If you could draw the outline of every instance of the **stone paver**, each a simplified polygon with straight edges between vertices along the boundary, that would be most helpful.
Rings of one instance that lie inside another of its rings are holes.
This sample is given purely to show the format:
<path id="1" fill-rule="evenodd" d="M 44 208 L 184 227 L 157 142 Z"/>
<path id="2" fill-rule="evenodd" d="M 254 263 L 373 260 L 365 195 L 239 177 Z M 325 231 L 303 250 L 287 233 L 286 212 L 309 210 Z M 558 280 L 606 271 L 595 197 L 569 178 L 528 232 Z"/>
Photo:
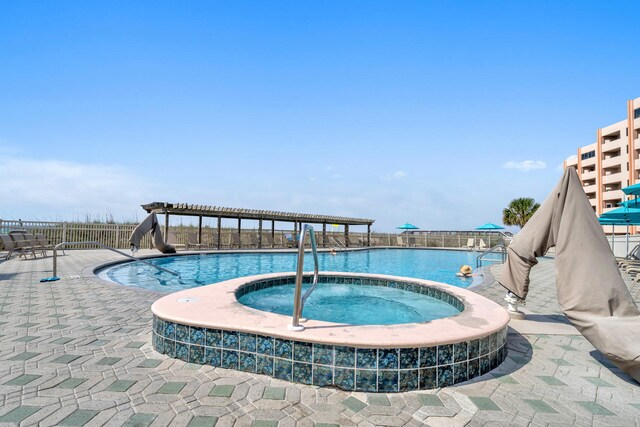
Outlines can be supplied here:
<path id="1" fill-rule="evenodd" d="M 371 426 L 375 425 L 432 426 L 483 426 L 638 425 L 640 421 L 640 387 L 603 357 L 580 335 L 549 331 L 548 324 L 567 325 L 556 301 L 554 258 L 542 258 L 534 269 L 526 310 L 528 319 L 540 319 L 540 328 L 523 334 L 510 329 L 507 359 L 498 368 L 476 379 L 448 388 L 416 392 L 389 394 L 349 392 L 285 382 L 270 377 L 186 363 L 157 354 L 151 347 L 151 304 L 162 294 L 103 282 L 91 276 L 91 266 L 120 258 L 103 250 L 70 250 L 59 259 L 59 282 L 39 283 L 39 279 L 51 275 L 51 259 L 0 261 L 0 425 L 24 425 L 229 426 Z M 471 289 L 503 305 L 504 290 L 494 282 Z M 493 274 L 499 278 L 499 267 L 492 267 Z"/>

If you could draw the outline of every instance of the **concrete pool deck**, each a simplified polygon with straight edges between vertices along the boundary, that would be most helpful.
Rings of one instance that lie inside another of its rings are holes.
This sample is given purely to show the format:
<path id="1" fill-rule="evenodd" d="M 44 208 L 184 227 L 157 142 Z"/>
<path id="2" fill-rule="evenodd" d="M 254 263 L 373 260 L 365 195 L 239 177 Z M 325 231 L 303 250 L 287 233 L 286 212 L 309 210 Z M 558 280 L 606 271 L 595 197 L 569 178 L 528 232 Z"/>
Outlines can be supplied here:
<path id="1" fill-rule="evenodd" d="M 89 266 L 118 259 L 118 255 L 102 250 L 70 250 L 58 260 L 60 281 L 40 284 L 38 280 L 51 275 L 51 258 L 32 260 L 13 259 L 0 262 L 0 425 L 70 425 L 237 426 L 390 425 L 395 426 L 454 425 L 640 425 L 640 387 L 611 364 L 566 322 L 556 303 L 554 260 L 546 257 L 533 269 L 526 320 L 510 324 L 507 360 L 493 371 L 468 382 L 437 390 L 388 394 L 351 392 L 284 382 L 265 376 L 190 364 L 158 354 L 151 347 L 151 305 L 162 294 L 108 283 L 84 274 Z M 502 305 L 504 291 L 495 282 L 472 289 Z M 500 268 L 492 268 L 497 277 Z"/>

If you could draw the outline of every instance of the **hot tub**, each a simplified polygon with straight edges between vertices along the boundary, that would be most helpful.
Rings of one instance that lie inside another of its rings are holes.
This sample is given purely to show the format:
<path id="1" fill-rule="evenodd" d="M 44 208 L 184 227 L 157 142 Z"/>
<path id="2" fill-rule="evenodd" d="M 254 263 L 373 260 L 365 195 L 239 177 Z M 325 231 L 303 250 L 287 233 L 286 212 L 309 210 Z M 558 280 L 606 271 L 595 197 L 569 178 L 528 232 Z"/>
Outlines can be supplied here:
<path id="1" fill-rule="evenodd" d="M 377 324 L 351 324 L 341 317 L 339 322 L 313 319 L 305 307 L 304 315 L 310 317 L 303 332 L 290 331 L 291 316 L 248 307 L 239 301 L 254 293 L 294 284 L 294 273 L 278 273 L 245 277 L 182 291 L 165 296 L 153 304 L 153 346 L 159 352 L 184 361 L 272 376 L 287 381 L 368 392 L 396 392 L 437 388 L 469 380 L 495 368 L 505 359 L 508 316 L 506 310 L 491 301 L 472 292 L 452 286 L 430 281 L 381 275 L 322 272 L 316 292 L 324 286 L 379 287 L 391 288 L 423 298 L 435 299 L 452 308 L 451 315 L 436 319 L 409 323 Z M 313 293 L 307 304 L 314 298 Z"/>

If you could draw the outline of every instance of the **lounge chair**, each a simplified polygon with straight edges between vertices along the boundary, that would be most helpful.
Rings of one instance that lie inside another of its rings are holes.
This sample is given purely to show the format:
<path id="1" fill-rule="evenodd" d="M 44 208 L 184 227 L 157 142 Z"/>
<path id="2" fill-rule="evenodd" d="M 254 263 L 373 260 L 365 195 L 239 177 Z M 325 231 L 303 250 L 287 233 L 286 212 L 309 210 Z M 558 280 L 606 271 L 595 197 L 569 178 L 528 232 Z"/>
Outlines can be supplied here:
<path id="1" fill-rule="evenodd" d="M 2 250 L 4 250 L 8 252 L 5 258 L 5 260 L 9 260 L 11 256 L 14 251 L 18 251 L 22 253 L 22 251 L 9 235 L 0 235 L 0 242 Z"/>
<path id="2" fill-rule="evenodd" d="M 55 246 L 45 235 L 41 234 L 37 234 L 35 237 L 39 244 L 47 250 L 54 250 Z M 60 248 L 60 251 L 62 251 L 63 255 L 67 255 L 66 254 L 64 250 L 64 246 Z"/>
<path id="3" fill-rule="evenodd" d="M 487 246 L 483 239 L 480 239 L 479 242 L 478 246 L 478 250 L 482 251 L 486 250 Z"/>
<path id="4" fill-rule="evenodd" d="M 45 247 L 34 235 L 30 234 L 24 234 L 24 239 L 29 242 L 34 249 L 40 251 L 44 257 L 47 257 L 47 249 L 52 250 L 52 248 Z"/>
<path id="5" fill-rule="evenodd" d="M 167 234 L 167 239 L 166 243 L 172 246 L 177 250 L 178 249 L 186 249 L 187 245 L 179 243 L 177 243 L 178 241 L 177 233 L 174 231 L 169 231 Z"/>
<path id="6" fill-rule="evenodd" d="M 235 245 L 236 246 L 240 249 L 244 246 L 242 244 L 241 235 L 238 233 L 232 233 L 231 236 L 231 241 L 230 248 L 233 249 Z"/>
<path id="7" fill-rule="evenodd" d="M 475 239 L 473 238 L 468 238 L 467 242 L 466 247 L 468 250 L 473 250 L 475 246 Z"/>
<path id="8" fill-rule="evenodd" d="M 29 240 L 25 239 L 24 233 L 20 233 L 10 232 L 9 236 L 13 241 L 16 247 L 16 249 L 20 251 L 20 256 L 24 256 L 26 260 L 26 252 L 31 252 L 34 259 L 37 258 L 34 246 L 32 244 Z"/>
<path id="9" fill-rule="evenodd" d="M 275 248 L 276 246 L 275 242 L 271 234 L 265 234 L 264 237 L 266 238 L 267 246 L 270 246 L 271 248 Z"/>
<path id="10" fill-rule="evenodd" d="M 261 241 L 259 236 L 256 232 L 256 234 L 250 234 L 251 246 L 256 248 L 260 248 L 261 246 Z"/>
<path id="11" fill-rule="evenodd" d="M 206 245 L 199 243 L 197 237 L 195 233 L 188 233 L 187 236 L 187 242 L 185 246 L 186 250 L 189 250 L 193 248 L 197 249 L 201 249 L 206 246 Z"/>

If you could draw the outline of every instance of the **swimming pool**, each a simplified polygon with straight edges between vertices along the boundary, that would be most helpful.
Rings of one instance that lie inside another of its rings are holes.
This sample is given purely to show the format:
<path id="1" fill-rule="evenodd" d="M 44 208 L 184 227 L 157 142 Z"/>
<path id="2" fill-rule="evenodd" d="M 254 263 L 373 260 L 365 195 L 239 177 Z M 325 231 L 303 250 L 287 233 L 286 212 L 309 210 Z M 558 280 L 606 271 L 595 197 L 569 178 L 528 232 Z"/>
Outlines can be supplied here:
<path id="1" fill-rule="evenodd" d="M 284 253 L 263 252 L 259 253 L 231 253 L 188 255 L 147 259 L 151 263 L 180 273 L 179 279 L 138 262 L 129 262 L 106 268 L 98 273 L 101 278 L 119 283 L 164 292 L 171 292 L 223 281 L 239 277 L 276 272 L 296 271 L 297 254 L 292 252 Z M 320 270 L 380 274 L 407 277 L 437 281 L 463 288 L 469 287 L 473 280 L 469 278 L 461 278 L 454 276 L 462 264 L 474 265 L 477 253 L 464 251 L 420 249 L 370 249 L 364 250 L 341 252 L 334 256 L 326 252 L 318 254 Z M 305 270 L 310 271 L 313 267 L 312 256 L 306 256 L 305 261 Z"/>

